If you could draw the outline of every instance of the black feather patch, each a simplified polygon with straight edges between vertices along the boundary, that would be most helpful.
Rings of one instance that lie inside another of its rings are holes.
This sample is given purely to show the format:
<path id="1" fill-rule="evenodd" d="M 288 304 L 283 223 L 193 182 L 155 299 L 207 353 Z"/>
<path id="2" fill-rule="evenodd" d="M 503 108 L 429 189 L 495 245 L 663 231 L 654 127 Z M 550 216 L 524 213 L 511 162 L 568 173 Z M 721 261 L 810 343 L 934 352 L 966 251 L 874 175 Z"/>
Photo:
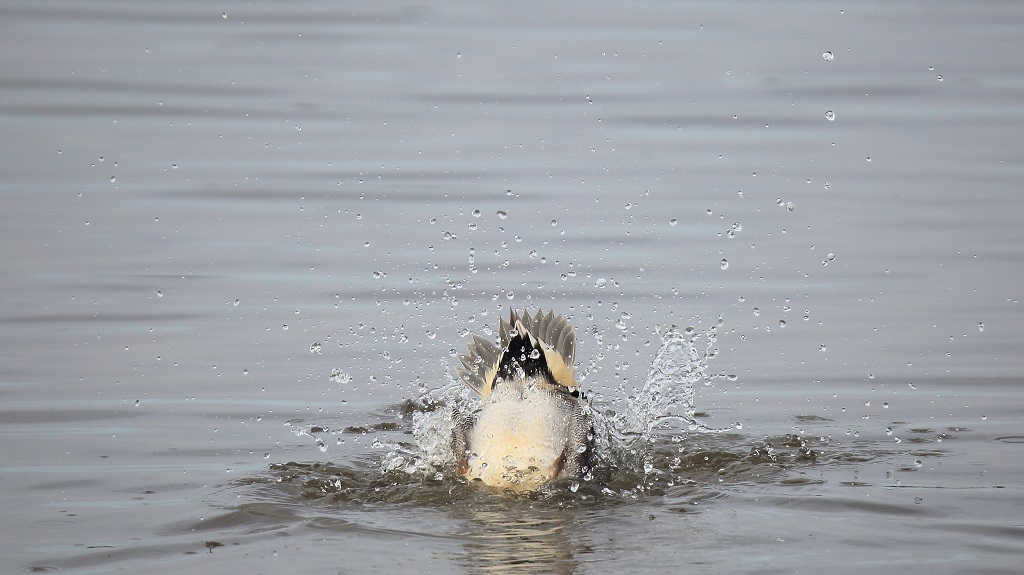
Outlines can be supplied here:
<path id="1" fill-rule="evenodd" d="M 574 397 L 579 397 L 581 392 L 556 385 L 542 349 L 531 341 L 530 337 L 524 334 L 517 334 L 511 338 L 500 359 L 494 385 L 497 386 L 498 381 L 539 377 L 556 386 L 556 390 Z"/>
<path id="2" fill-rule="evenodd" d="M 531 342 L 529 337 L 524 334 L 517 334 L 511 338 L 500 359 L 497 374 L 497 380 L 508 380 L 527 377 L 546 377 L 549 381 L 553 379 L 542 350 Z"/>

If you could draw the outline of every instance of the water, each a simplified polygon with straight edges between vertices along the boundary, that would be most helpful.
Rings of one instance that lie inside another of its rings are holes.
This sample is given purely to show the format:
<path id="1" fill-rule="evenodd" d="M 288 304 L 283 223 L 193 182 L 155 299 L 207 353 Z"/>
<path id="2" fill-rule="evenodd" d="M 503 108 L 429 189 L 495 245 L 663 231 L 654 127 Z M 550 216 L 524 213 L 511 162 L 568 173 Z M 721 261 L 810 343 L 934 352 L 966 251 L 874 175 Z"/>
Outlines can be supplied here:
<path id="1" fill-rule="evenodd" d="M 5 488 L 2 553 L 11 572 L 531 572 L 681 572 L 1017 573 L 1024 544 L 1021 451 L 1024 435 L 1021 281 L 1021 10 L 1014 3 L 694 3 L 499 5 L 252 3 L 148 5 L 102 2 L 8 3 L 2 10 L 0 88 L 3 297 L 0 301 L 0 480 Z M 518 499 L 469 489 L 443 471 L 443 444 L 426 442 L 453 393 L 455 358 L 473 332 L 487 334 L 511 306 L 553 308 L 569 317 L 578 335 L 577 369 L 605 424 L 614 472 Z M 662 337 L 675 324 L 682 341 L 665 356 Z"/>

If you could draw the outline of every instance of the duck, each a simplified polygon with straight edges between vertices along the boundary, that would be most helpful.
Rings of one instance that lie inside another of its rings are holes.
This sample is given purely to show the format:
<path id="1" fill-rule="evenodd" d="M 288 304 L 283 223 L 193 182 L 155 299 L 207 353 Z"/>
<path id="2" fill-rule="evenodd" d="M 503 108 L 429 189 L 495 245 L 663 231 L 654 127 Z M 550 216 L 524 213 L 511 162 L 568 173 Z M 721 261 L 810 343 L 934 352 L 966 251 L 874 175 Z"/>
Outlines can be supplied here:
<path id="1" fill-rule="evenodd" d="M 540 308 L 533 313 L 511 309 L 508 320 L 499 320 L 497 345 L 481 335 L 473 335 L 466 354 L 458 355 L 457 375 L 480 399 L 480 406 L 471 413 L 453 412 L 452 448 L 456 458 L 457 473 L 468 482 L 519 493 L 538 490 L 556 479 L 586 476 L 594 460 L 594 428 L 590 404 L 577 383 L 574 366 L 576 337 L 566 318 L 549 310 L 546 314 Z"/>

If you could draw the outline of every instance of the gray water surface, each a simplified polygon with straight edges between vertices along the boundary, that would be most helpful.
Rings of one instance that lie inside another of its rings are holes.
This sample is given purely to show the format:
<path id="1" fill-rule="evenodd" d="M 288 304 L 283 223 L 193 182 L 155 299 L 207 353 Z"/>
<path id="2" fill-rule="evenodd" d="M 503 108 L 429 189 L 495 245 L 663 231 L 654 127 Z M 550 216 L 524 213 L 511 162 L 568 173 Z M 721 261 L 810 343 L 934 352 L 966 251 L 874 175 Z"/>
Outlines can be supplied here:
<path id="1" fill-rule="evenodd" d="M 1006 2 L 697 2 L 460 4 L 275 2 L 14 2 L 0 7 L 0 271 L 0 477 L 4 505 L 0 549 L 11 572 L 110 573 L 420 573 L 424 572 L 1017 573 L 1024 548 L 1024 313 L 1020 310 L 1024 165 L 1024 7 Z M 667 424 L 647 454 L 650 469 L 628 469 L 611 480 L 519 499 L 482 492 L 451 478 L 384 474 L 380 461 L 397 446 L 414 451 L 413 418 L 452 381 L 455 354 L 512 308 L 539 307 L 567 314 L 578 335 L 577 365 L 591 398 L 610 413 L 622 413 L 646 376 L 665 329 L 672 325 L 719 331 L 695 405 L 715 435 Z"/>

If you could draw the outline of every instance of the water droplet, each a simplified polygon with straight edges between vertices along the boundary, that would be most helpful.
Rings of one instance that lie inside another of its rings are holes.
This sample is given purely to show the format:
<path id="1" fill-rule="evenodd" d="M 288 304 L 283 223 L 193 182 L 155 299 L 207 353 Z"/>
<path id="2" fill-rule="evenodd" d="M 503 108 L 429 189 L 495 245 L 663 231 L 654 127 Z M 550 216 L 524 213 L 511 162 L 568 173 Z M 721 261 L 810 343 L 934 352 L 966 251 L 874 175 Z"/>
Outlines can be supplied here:
<path id="1" fill-rule="evenodd" d="M 819 351 L 823 352 L 827 351 L 827 346 L 824 344 L 820 344 Z"/>
<path id="2" fill-rule="evenodd" d="M 472 216 L 475 217 L 480 217 L 482 214 L 480 210 L 478 209 L 474 209 L 472 213 Z"/>
<path id="3" fill-rule="evenodd" d="M 835 58 L 834 57 L 833 53 L 830 51 L 827 51 L 823 52 L 822 56 L 825 61 L 831 61 Z"/>
<path id="4" fill-rule="evenodd" d="M 779 320 L 779 327 L 782 328 L 786 327 L 787 324 L 785 320 Z"/>
<path id="5" fill-rule="evenodd" d="M 140 400 L 136 399 L 134 403 L 134 406 L 137 407 L 140 405 Z"/>
<path id="6" fill-rule="evenodd" d="M 760 311 L 758 307 L 754 307 L 753 309 L 753 313 L 755 316 L 759 316 L 760 315 Z"/>
<path id="7" fill-rule="evenodd" d="M 507 212 L 506 212 L 502 210 L 498 210 L 496 213 L 500 220 L 501 218 L 502 220 L 507 218 Z"/>
<path id="8" fill-rule="evenodd" d="M 506 294 L 506 298 L 510 300 L 513 300 L 515 296 L 513 291 L 508 291 Z"/>
<path id="9" fill-rule="evenodd" d="M 720 266 L 723 271 L 729 267 L 729 263 L 727 259 L 726 258 L 722 258 L 720 262 Z"/>
<path id="10" fill-rule="evenodd" d="M 555 219 L 551 220 L 551 226 L 557 226 L 557 220 L 553 220 Z"/>
<path id="11" fill-rule="evenodd" d="M 835 120 L 835 115 L 834 111 L 830 110 L 829 110 L 825 112 L 825 116 L 826 120 L 830 121 L 830 122 Z"/>
<path id="12" fill-rule="evenodd" d="M 595 283 L 595 287 L 600 288 L 605 288 L 607 285 L 607 280 L 604 278 L 598 278 Z"/>
<path id="13" fill-rule="evenodd" d="M 222 14 L 222 18 L 225 19 L 228 17 L 227 13 L 225 12 L 223 13 Z"/>
<path id="14" fill-rule="evenodd" d="M 322 347 L 321 343 L 317 342 L 311 345 L 309 349 L 311 353 L 316 354 L 322 354 Z"/>
<path id="15" fill-rule="evenodd" d="M 386 276 L 386 273 L 381 271 L 374 271 L 372 275 L 374 279 L 380 279 Z"/>
<path id="16" fill-rule="evenodd" d="M 978 323 L 978 328 L 979 332 L 983 332 L 985 328 L 983 321 Z"/>
<path id="17" fill-rule="evenodd" d="M 672 226 L 676 226 L 678 222 L 677 219 L 673 218 L 669 220 L 669 224 Z"/>
<path id="18" fill-rule="evenodd" d="M 157 290 L 156 294 L 158 298 L 162 298 L 163 296 L 163 295 L 162 291 Z"/>
<path id="19" fill-rule="evenodd" d="M 285 323 L 282 327 L 283 330 L 288 330 L 289 328 L 290 327 L 286 324 Z"/>
<path id="20" fill-rule="evenodd" d="M 792 212 L 795 210 L 795 206 L 794 202 L 788 202 L 787 201 L 786 206 L 787 211 Z"/>
<path id="21" fill-rule="evenodd" d="M 426 330 L 426 336 L 430 339 L 432 340 L 436 338 L 436 333 L 432 331 L 428 330 L 427 332 Z"/>
<path id="22" fill-rule="evenodd" d="M 743 426 L 741 422 L 737 422 L 734 424 L 734 428 L 737 430 L 742 430 Z"/>

